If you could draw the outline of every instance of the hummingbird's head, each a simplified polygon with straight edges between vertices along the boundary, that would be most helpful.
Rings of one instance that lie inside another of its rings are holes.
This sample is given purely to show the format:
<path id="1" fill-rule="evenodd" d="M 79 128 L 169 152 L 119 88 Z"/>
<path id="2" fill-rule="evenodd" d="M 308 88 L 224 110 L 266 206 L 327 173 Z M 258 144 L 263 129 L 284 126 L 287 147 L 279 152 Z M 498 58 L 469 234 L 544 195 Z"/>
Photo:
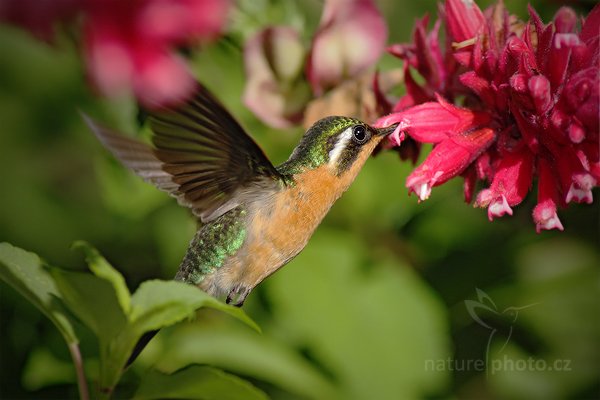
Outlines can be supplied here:
<path id="1" fill-rule="evenodd" d="M 284 165 L 290 168 L 290 172 L 295 173 L 324 166 L 328 167 L 334 173 L 339 176 L 352 169 L 360 168 L 366 159 L 385 136 L 393 132 L 394 127 L 379 129 L 372 127 L 359 120 L 347 117 L 332 116 L 321 119 L 308 129 L 288 160 Z"/>

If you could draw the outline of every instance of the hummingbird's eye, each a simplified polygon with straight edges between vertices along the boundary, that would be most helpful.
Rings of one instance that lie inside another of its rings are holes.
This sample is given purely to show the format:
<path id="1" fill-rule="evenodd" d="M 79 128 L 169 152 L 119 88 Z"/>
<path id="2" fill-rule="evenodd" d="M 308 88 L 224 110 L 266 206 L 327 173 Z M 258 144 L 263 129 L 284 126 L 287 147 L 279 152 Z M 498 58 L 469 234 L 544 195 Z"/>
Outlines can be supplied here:
<path id="1" fill-rule="evenodd" d="M 356 125 L 353 129 L 353 140 L 359 144 L 361 144 L 365 143 L 368 138 L 368 134 L 367 131 L 363 125 Z"/>

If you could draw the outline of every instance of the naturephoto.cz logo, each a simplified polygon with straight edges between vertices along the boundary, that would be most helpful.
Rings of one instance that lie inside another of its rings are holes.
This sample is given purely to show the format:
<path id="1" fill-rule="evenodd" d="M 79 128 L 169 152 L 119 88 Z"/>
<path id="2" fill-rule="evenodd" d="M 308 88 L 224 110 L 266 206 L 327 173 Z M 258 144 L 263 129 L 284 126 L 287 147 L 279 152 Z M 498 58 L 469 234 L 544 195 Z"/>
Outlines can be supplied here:
<path id="1" fill-rule="evenodd" d="M 500 310 L 490 296 L 481 289 L 476 288 L 477 300 L 465 300 L 465 306 L 468 313 L 474 321 L 489 332 L 486 343 L 484 358 L 478 359 L 455 359 L 451 357 L 436 360 L 430 359 L 425 360 L 425 371 L 467 371 L 486 372 L 486 375 L 493 374 L 502 371 L 508 372 L 543 371 L 571 371 L 571 360 L 565 359 L 559 359 L 551 361 L 529 357 L 525 359 L 514 359 L 503 353 L 513 334 L 520 312 L 539 304 L 535 303 L 519 306 L 510 306 Z M 491 358 L 492 343 L 501 343 L 500 349 L 495 351 L 495 356 Z M 501 321 L 504 337 L 499 336 L 500 327 L 497 321 Z"/>
<path id="2" fill-rule="evenodd" d="M 543 359 L 536 359 L 532 357 L 525 359 L 512 359 L 505 354 L 500 358 L 496 358 L 491 360 L 477 359 L 468 359 L 458 360 L 451 358 L 433 360 L 429 359 L 425 361 L 425 369 L 430 372 L 433 371 L 439 372 L 444 371 L 455 371 L 459 372 L 468 371 L 485 372 L 488 374 L 494 374 L 501 371 L 505 372 L 546 371 L 571 371 L 571 360 L 567 359 L 559 359 L 549 362 Z"/>

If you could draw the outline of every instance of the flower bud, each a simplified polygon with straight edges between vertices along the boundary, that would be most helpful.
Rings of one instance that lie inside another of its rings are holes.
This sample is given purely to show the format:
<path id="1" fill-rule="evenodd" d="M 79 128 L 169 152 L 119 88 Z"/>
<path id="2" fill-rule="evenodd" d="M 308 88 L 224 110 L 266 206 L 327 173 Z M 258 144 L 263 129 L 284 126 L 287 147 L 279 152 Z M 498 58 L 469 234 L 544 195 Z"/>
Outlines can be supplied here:
<path id="1" fill-rule="evenodd" d="M 387 27 L 384 20 L 372 0 L 326 0 L 319 28 L 314 37 L 307 67 L 307 74 L 314 93 L 319 96 L 326 90 L 349 78 L 357 76 L 375 63 L 385 48 L 387 36 Z"/>
<path id="2" fill-rule="evenodd" d="M 278 26 L 264 29 L 248 40 L 244 49 L 244 61 L 247 80 L 243 96 L 245 105 L 259 117 L 264 123 L 277 128 L 285 128 L 302 121 L 302 113 L 310 97 L 308 86 L 301 80 L 304 63 L 304 48 L 296 31 L 289 27 Z"/>

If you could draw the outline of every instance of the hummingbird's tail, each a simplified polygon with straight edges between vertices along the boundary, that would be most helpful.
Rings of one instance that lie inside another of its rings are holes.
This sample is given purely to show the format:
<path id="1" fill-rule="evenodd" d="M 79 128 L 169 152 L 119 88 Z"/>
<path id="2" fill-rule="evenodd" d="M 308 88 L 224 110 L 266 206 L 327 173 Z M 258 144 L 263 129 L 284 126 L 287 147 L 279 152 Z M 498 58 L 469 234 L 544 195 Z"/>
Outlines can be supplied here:
<path id="1" fill-rule="evenodd" d="M 152 339 L 160 330 L 154 330 L 145 333 L 138 341 L 135 346 L 125 366 L 127 368 L 134 362 L 147 345 Z"/>

